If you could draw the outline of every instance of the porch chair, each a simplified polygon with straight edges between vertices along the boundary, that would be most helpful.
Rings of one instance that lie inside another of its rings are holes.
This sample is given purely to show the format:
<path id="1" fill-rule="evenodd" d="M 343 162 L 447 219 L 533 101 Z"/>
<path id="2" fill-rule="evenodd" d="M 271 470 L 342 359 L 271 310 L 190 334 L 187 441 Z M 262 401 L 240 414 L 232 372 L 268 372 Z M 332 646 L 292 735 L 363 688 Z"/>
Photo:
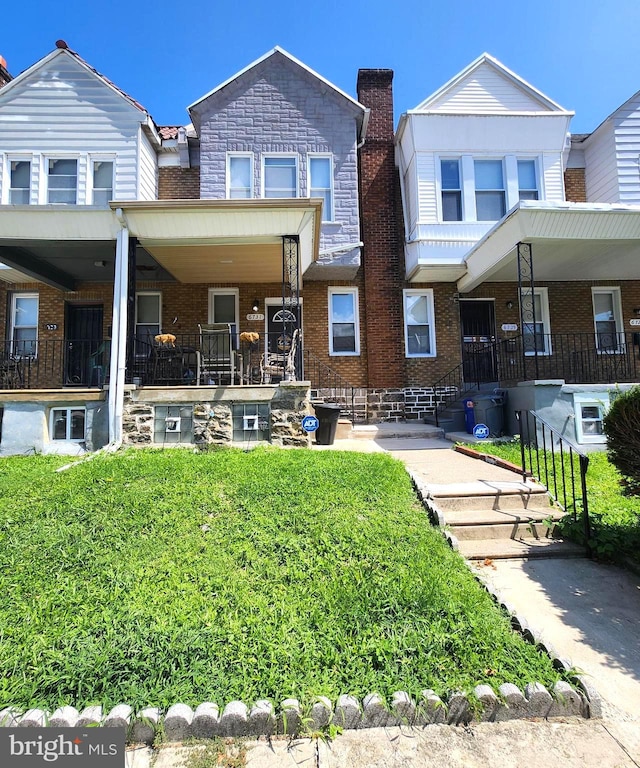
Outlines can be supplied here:
<path id="1" fill-rule="evenodd" d="M 227 323 L 216 323 L 214 324 L 199 324 L 200 348 L 200 383 L 206 384 L 210 383 L 221 384 L 225 383 L 234 384 L 234 377 L 235 365 L 231 324 Z"/>
<path id="2" fill-rule="evenodd" d="M 293 333 L 288 348 L 281 353 L 274 353 L 266 352 L 262 354 L 260 367 L 261 369 L 261 379 L 262 383 L 270 383 L 274 377 L 279 380 L 292 381 L 296 381 L 296 371 L 295 367 L 297 348 L 299 341 L 300 333 L 300 329 L 296 328 Z"/>

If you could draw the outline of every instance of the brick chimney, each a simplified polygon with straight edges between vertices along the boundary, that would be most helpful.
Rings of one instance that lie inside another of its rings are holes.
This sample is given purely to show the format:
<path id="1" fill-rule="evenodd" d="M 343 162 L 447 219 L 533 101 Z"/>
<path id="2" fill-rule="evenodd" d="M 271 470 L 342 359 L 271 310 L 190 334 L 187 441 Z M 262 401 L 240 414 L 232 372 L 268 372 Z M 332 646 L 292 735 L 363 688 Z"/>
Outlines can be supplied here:
<path id="1" fill-rule="evenodd" d="M 359 177 L 365 294 L 368 371 L 369 388 L 395 388 L 403 385 L 404 371 L 402 300 L 402 270 L 403 264 L 399 180 L 395 160 L 392 80 L 394 71 L 386 69 L 362 69 L 358 71 L 357 88 L 358 100 L 371 110 L 365 142 L 359 151 Z"/>
<path id="2" fill-rule="evenodd" d="M 13 79 L 7 69 L 7 63 L 5 59 L 0 55 L 0 88 L 8 83 Z"/>

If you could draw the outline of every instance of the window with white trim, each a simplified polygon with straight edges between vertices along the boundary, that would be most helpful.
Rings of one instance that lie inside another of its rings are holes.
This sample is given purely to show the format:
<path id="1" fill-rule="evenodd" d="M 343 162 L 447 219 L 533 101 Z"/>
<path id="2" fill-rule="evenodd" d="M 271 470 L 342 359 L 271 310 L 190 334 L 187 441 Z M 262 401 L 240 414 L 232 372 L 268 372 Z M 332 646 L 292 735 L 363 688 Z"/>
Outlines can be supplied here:
<path id="1" fill-rule="evenodd" d="M 140 292 L 136 294 L 135 321 L 136 356 L 146 357 L 149 353 L 149 346 L 153 343 L 154 337 L 161 332 L 161 292 Z"/>
<path id="2" fill-rule="evenodd" d="M 30 203 L 31 178 L 31 162 L 28 160 L 13 159 L 9 161 L 9 192 L 8 203 L 15 205 L 26 205 Z"/>
<path id="3" fill-rule="evenodd" d="M 522 314 L 523 322 L 522 330 L 525 354 L 530 355 L 551 355 L 550 319 L 547 287 L 540 288 L 534 288 L 533 299 L 530 292 L 526 292 L 523 298 Z"/>
<path id="4" fill-rule="evenodd" d="M 37 353 L 38 319 L 39 297 L 37 293 L 27 294 L 16 293 L 12 295 L 10 324 L 11 354 L 15 357 L 35 357 Z"/>
<path id="5" fill-rule="evenodd" d="M 109 201 L 113 199 L 114 162 L 111 160 L 96 160 L 92 161 L 92 204 L 96 206 L 108 207 Z"/>
<path id="6" fill-rule="evenodd" d="M 574 411 L 577 442 L 581 444 L 588 443 L 606 443 L 606 438 L 603 425 L 604 419 L 609 407 L 609 395 L 606 391 L 602 393 L 574 393 Z"/>
<path id="7" fill-rule="evenodd" d="M 405 357 L 435 357 L 436 353 L 435 344 L 435 331 L 433 290 L 405 289 L 403 293 L 403 305 L 405 341 Z"/>
<path id="8" fill-rule="evenodd" d="M 596 348 L 600 353 L 618 353 L 624 351 L 624 335 L 623 331 L 620 293 L 620 289 L 616 287 L 592 287 L 592 295 Z"/>
<path id="9" fill-rule="evenodd" d="M 209 289 L 208 300 L 208 323 L 226 323 L 231 324 L 231 330 L 234 337 L 237 336 L 238 330 L 239 302 L 239 289 Z"/>
<path id="10" fill-rule="evenodd" d="M 518 177 L 519 200 L 539 200 L 539 195 L 536 168 L 536 161 L 533 159 L 517 159 Z"/>
<path id="11" fill-rule="evenodd" d="M 441 159 L 440 164 L 441 169 L 442 221 L 462 221 L 462 195 L 460 167 L 460 163 L 459 159 Z"/>
<path id="12" fill-rule="evenodd" d="M 262 177 L 264 198 L 296 198 L 298 194 L 298 160 L 296 155 L 275 155 L 263 157 L 263 172 Z"/>
<path id="13" fill-rule="evenodd" d="M 50 439 L 53 441 L 64 441 L 81 442 L 86 439 L 86 408 L 82 407 L 70 407 L 66 408 L 52 408 L 50 414 Z"/>
<path id="14" fill-rule="evenodd" d="M 358 293 L 358 288 L 329 288 L 329 349 L 330 355 L 360 355 Z"/>
<path id="15" fill-rule="evenodd" d="M 47 162 L 47 203 L 73 205 L 77 205 L 78 169 L 78 163 L 77 159 L 65 158 L 49 158 Z"/>
<path id="16" fill-rule="evenodd" d="M 227 153 L 227 199 L 245 199 L 253 197 L 253 155 L 250 153 Z"/>
<path id="17" fill-rule="evenodd" d="M 503 161 L 495 159 L 476 159 L 474 163 L 476 208 L 476 216 L 478 221 L 497 221 L 505 215 L 506 209 L 506 200 L 503 167 Z"/>
<path id="18" fill-rule="evenodd" d="M 311 154 L 308 157 L 308 179 L 309 197 L 314 198 L 320 198 L 323 200 L 322 221 L 333 221 L 334 216 L 333 209 L 333 159 L 331 155 Z"/>

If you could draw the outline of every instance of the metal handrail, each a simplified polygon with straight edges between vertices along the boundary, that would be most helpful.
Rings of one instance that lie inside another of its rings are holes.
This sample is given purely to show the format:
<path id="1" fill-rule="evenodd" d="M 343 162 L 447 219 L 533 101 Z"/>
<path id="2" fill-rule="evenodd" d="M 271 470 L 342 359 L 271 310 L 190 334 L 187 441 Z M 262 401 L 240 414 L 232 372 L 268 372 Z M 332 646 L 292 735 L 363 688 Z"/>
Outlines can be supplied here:
<path id="1" fill-rule="evenodd" d="M 341 405 L 341 412 L 355 421 L 367 421 L 366 411 L 361 415 L 356 407 L 356 392 L 359 388 L 354 386 L 315 355 L 308 349 L 304 349 L 304 377 L 310 381 L 312 389 L 330 389 L 333 393 L 323 398 L 324 402 L 335 402 Z"/>
<path id="2" fill-rule="evenodd" d="M 591 533 L 588 498 L 586 479 L 589 463 L 588 455 L 551 425 L 535 411 L 517 410 L 516 416 L 520 424 L 521 469 L 523 481 L 528 477 L 534 477 L 545 486 L 552 497 L 565 513 L 571 513 L 574 521 L 578 522 L 578 502 L 582 509 L 583 531 L 587 553 L 591 557 Z M 579 475 L 579 492 L 575 487 Z"/>

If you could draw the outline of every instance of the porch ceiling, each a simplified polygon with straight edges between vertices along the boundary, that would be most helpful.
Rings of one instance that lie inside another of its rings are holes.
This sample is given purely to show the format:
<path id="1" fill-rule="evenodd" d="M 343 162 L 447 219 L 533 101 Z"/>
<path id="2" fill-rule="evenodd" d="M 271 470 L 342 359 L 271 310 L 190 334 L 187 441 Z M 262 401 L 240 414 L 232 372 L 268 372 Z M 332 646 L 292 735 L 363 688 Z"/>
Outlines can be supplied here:
<path id="1" fill-rule="evenodd" d="M 517 246 L 520 241 L 532 244 L 534 279 L 538 281 L 623 280 L 640 278 L 640 208 L 618 205 L 594 204 L 563 204 L 551 205 L 535 202 L 522 203 L 480 241 L 466 256 L 467 271 L 457 282 L 459 292 L 467 292 L 487 281 L 517 281 Z"/>

